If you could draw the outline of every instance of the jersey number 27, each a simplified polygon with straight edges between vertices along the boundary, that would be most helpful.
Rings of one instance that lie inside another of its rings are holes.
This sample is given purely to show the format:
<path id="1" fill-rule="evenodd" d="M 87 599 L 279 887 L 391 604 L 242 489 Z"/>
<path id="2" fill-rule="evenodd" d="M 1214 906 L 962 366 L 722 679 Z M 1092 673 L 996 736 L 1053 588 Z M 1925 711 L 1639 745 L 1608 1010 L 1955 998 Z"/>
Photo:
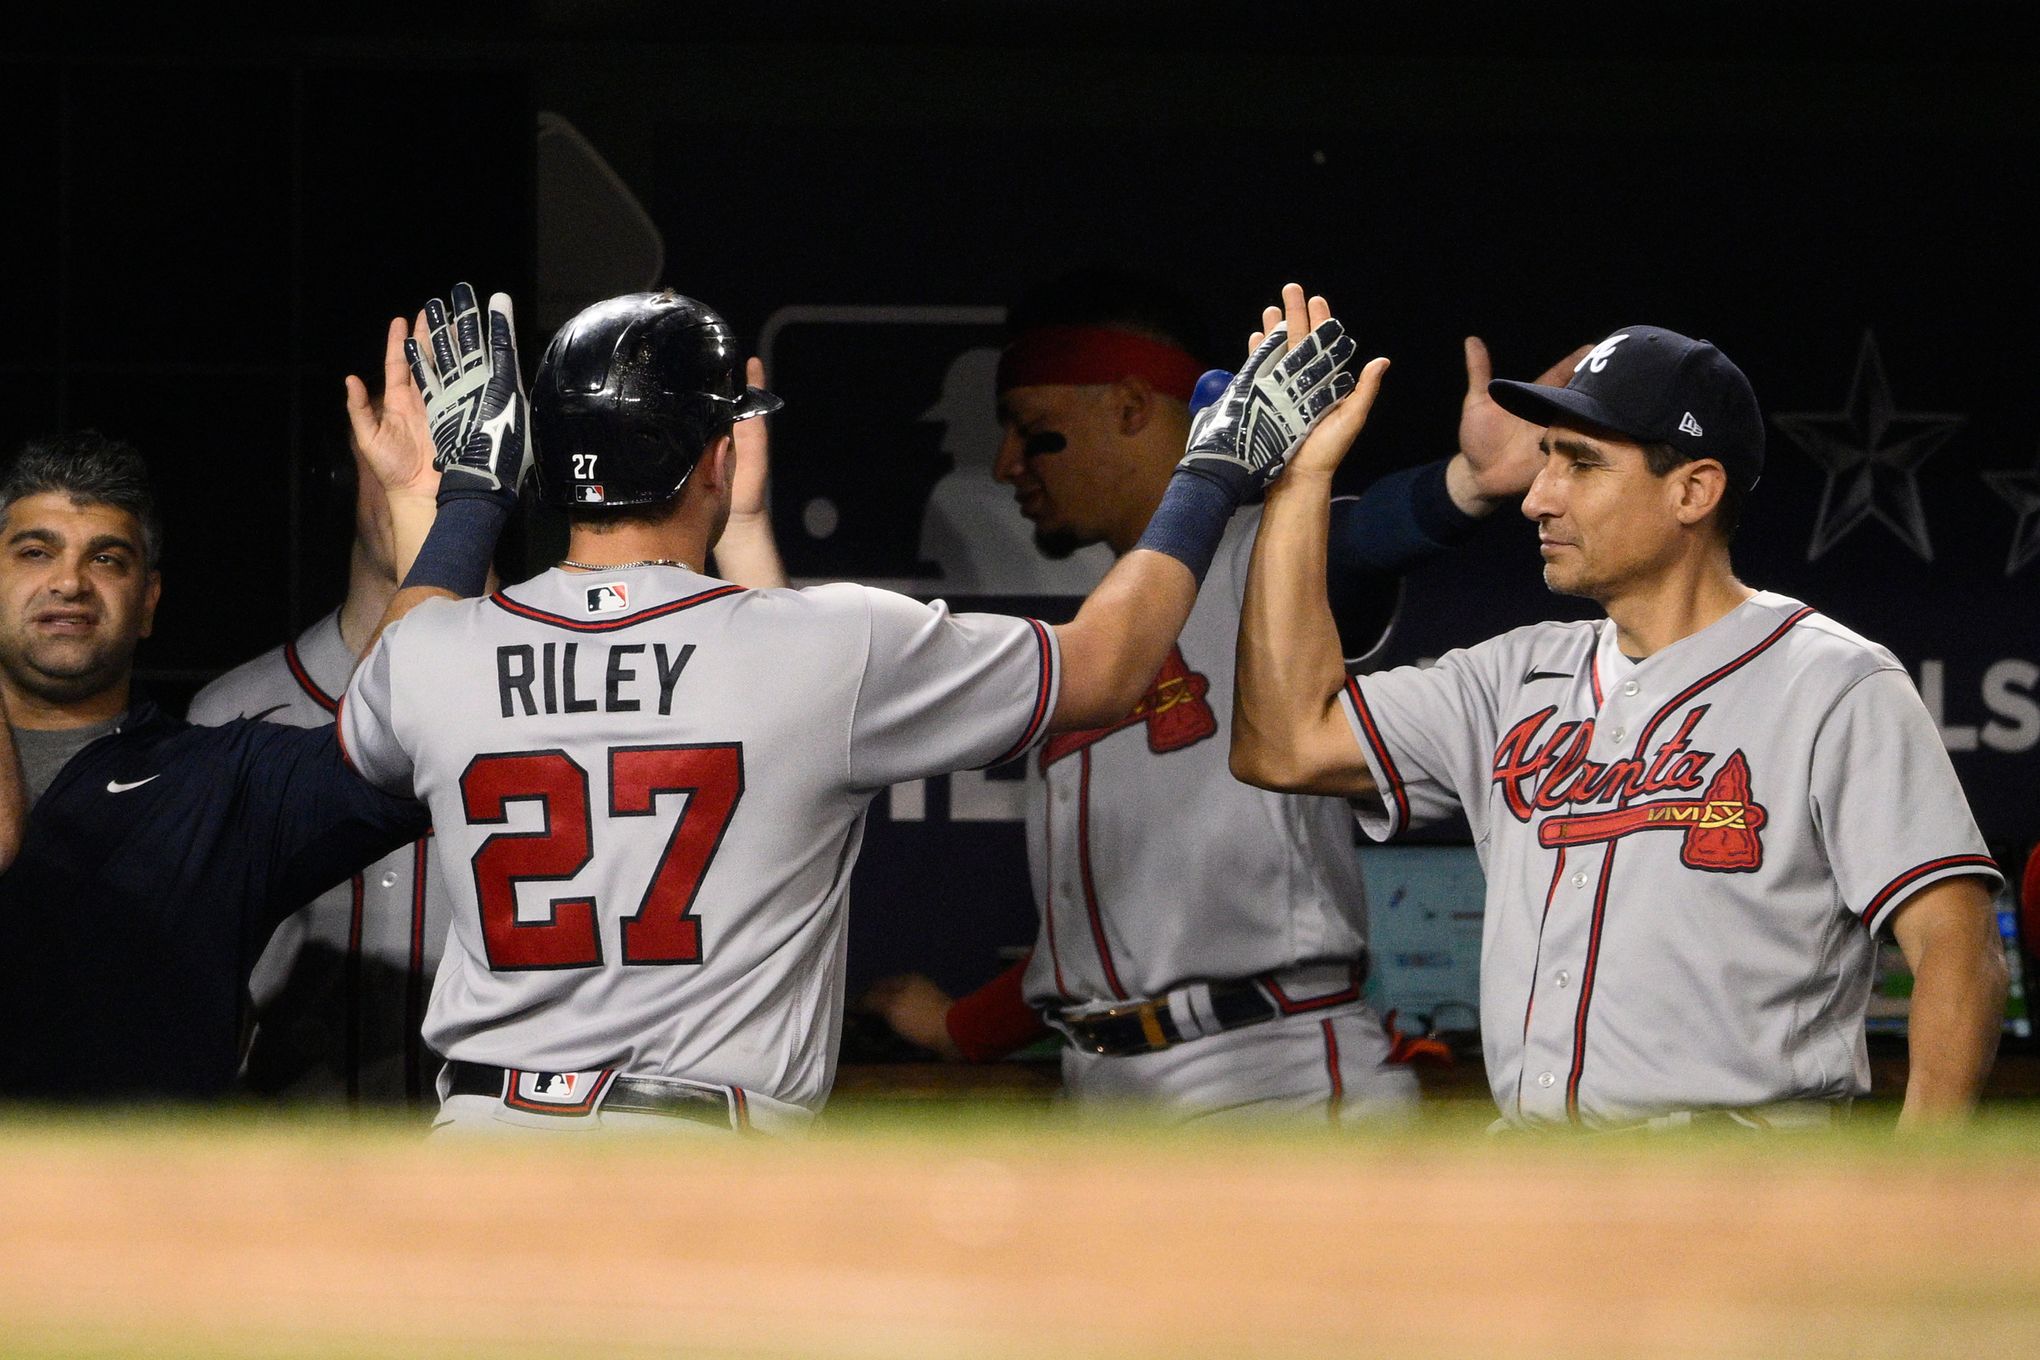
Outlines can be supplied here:
<path id="1" fill-rule="evenodd" d="M 489 967 L 505 971 L 586 968 L 605 962 L 597 904 L 592 897 L 551 899 L 545 921 L 519 921 L 516 908 L 518 884 L 572 879 L 591 863 L 598 848 L 592 828 L 588 772 L 565 752 L 557 749 L 476 756 L 461 777 L 463 804 L 470 826 L 504 824 L 510 803 L 533 800 L 543 805 L 544 823 L 538 831 L 498 833 L 486 839 L 471 859 Z M 621 962 L 628 965 L 698 964 L 702 957 L 701 921 L 691 913 L 701 883 L 744 789 L 741 745 L 722 743 L 613 748 L 608 752 L 609 820 L 653 816 L 660 795 L 686 795 L 686 802 L 635 913 L 620 921 Z"/>

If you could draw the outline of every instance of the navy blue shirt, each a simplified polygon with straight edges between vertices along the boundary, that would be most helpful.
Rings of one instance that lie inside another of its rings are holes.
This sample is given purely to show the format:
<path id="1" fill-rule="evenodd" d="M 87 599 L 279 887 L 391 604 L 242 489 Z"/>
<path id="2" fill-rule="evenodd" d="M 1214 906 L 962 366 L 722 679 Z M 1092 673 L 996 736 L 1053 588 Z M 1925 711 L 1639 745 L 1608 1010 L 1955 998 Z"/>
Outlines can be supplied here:
<path id="1" fill-rule="evenodd" d="M 141 699 L 114 732 L 87 745 L 64 766 L 28 816 L 19 857 L 0 879 L 0 1096 L 19 1099 L 204 1099 L 230 1090 L 238 1067 L 250 971 L 277 924 L 312 897 L 427 829 L 422 806 L 379 792 L 345 768 L 332 726 L 304 730 L 246 719 L 218 727 L 193 727 Z"/>

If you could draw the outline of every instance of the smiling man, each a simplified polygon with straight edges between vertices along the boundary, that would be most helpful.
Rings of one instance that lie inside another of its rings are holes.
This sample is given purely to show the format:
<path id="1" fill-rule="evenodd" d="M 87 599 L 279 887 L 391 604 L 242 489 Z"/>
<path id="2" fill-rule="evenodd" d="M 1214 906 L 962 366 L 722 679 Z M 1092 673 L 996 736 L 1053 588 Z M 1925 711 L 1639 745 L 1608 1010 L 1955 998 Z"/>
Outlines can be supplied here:
<path id="1" fill-rule="evenodd" d="M 1729 550 L 1741 501 L 1763 470 L 1763 420 L 1745 375 L 1712 344 L 1637 325 L 1612 334 L 1581 359 L 1564 389 L 1495 381 L 1493 399 L 1543 431 L 1543 464 L 1524 500 L 1552 591 L 1594 600 L 1606 618 L 1521 628 L 1438 661 L 1347 680 L 1322 589 L 1329 478 L 1357 432 L 1361 413 L 1331 412 L 1269 496 L 1250 572 L 1240 640 L 1231 765 L 1262 787 L 1345 796 L 1376 840 L 1463 810 L 1477 840 L 1488 884 L 1480 992 L 1487 1075 L 1503 1118 L 1524 1125 L 1679 1126 L 1698 1118 L 1753 1127 L 1826 1126 L 1870 1085 L 1863 1024 L 1878 933 L 1894 934 L 1916 975 L 1905 1122 L 1957 1117 L 1972 1107 L 1994 1051 L 2006 979 L 1990 905 L 1999 880 L 1932 722 L 1896 658 L 1800 602 L 1737 581 Z"/>
<path id="2" fill-rule="evenodd" d="M 307 898 L 426 828 L 419 806 L 378 792 L 345 770 L 331 729 L 306 731 L 246 720 L 218 728 L 193 727 L 164 713 L 132 685 L 136 646 L 151 633 L 162 590 L 162 532 L 142 459 L 132 447 L 89 431 L 29 444 L 0 474 L 0 691 L 22 778 L 0 768 L 0 797 L 25 801 L 18 855 L 0 878 L 0 954 L 10 963 L 0 998 L 0 1099 L 206 1099 L 229 1089 L 240 1054 L 248 973 L 277 922 Z M 371 416 L 356 383 L 351 402 L 377 458 L 429 524 L 435 476 L 423 424 Z M 390 339 L 397 378 L 407 392 L 400 324 Z M 412 557 L 420 519 L 413 504 L 404 517 Z"/>

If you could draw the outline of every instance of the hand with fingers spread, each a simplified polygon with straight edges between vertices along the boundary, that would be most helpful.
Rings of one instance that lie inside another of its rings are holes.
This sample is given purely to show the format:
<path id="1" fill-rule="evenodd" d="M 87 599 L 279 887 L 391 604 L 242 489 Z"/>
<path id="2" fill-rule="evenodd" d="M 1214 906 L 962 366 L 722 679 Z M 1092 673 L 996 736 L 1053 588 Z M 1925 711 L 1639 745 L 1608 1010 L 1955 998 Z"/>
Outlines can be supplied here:
<path id="1" fill-rule="evenodd" d="M 486 344 L 474 290 L 463 282 L 453 289 L 451 318 L 437 298 L 426 304 L 425 320 L 430 357 L 415 337 L 405 342 L 413 379 L 422 396 L 442 477 L 438 497 L 481 496 L 512 505 L 534 454 L 529 437 L 529 408 L 519 369 L 510 298 L 498 292 L 488 299 Z"/>
<path id="2" fill-rule="evenodd" d="M 381 402 L 373 401 L 363 380 L 351 374 L 345 378 L 347 412 L 356 446 L 381 485 L 392 494 L 434 497 L 439 484 L 435 447 L 423 398 L 413 379 L 407 356 L 407 326 L 400 317 L 391 321 L 386 339 Z"/>
<path id="3" fill-rule="evenodd" d="M 1465 513 L 1478 516 L 1525 494 L 1543 464 L 1538 427 L 1504 410 L 1489 396 L 1488 386 L 1493 374 L 1488 350 L 1480 337 L 1468 336 L 1464 343 L 1468 382 L 1458 432 L 1459 452 L 1447 466 L 1447 488 L 1457 506 Z M 1555 363 L 1535 380 L 1543 386 L 1562 387 L 1590 346 L 1583 346 Z"/>
<path id="4" fill-rule="evenodd" d="M 1251 356 L 1216 401 L 1199 411 L 1192 425 L 1181 467 L 1215 480 L 1241 503 L 1255 499 L 1281 472 L 1290 454 L 1301 444 L 1312 424 L 1353 388 L 1355 347 L 1321 296 L 1307 299 L 1298 284 L 1284 287 L 1284 310 L 1270 308 L 1264 315 L 1264 332 L 1255 334 Z"/>

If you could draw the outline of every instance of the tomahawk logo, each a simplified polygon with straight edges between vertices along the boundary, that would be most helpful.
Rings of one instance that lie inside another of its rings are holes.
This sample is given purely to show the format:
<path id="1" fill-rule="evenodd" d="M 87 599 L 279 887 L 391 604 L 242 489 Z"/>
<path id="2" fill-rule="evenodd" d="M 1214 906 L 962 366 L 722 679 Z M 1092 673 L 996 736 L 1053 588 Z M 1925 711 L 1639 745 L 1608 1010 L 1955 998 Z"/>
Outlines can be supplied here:
<path id="1" fill-rule="evenodd" d="M 1573 373 L 1577 374 L 1584 368 L 1598 374 L 1605 369 L 1617 346 L 1629 337 L 1628 333 L 1619 333 L 1602 341 L 1574 367 Z"/>
<path id="2" fill-rule="evenodd" d="M 1491 775 L 1511 813 L 1525 823 L 1544 810 L 1557 812 L 1538 823 L 1539 845 L 1553 849 L 1609 842 L 1643 831 L 1668 830 L 1682 833 L 1681 862 L 1691 868 L 1715 872 L 1749 872 L 1762 867 L 1760 831 L 1768 819 L 1766 809 L 1754 800 L 1748 759 L 1740 749 L 1731 753 L 1709 779 L 1704 774 L 1717 760 L 1714 752 L 1690 749 L 1689 741 L 1708 706 L 1692 709 L 1674 735 L 1659 745 L 1646 761 L 1642 752 L 1604 764 L 1586 758 L 1594 736 L 1594 719 L 1558 723 L 1547 739 L 1543 730 L 1556 711 L 1548 707 L 1514 726 L 1498 746 Z M 1646 797 L 1669 792 L 1699 793 L 1699 797 Z M 1598 806 L 1605 810 L 1570 812 L 1556 810 Z"/>

